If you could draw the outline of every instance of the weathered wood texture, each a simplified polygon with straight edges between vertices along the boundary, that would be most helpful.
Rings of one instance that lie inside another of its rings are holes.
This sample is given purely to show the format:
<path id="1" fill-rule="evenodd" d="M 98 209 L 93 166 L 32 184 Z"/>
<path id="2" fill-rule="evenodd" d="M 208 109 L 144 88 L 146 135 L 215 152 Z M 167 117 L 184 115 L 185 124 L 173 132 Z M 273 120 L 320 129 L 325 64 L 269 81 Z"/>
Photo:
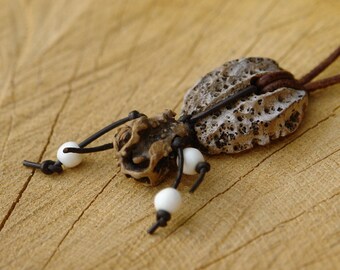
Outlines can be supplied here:
<path id="1" fill-rule="evenodd" d="M 39 160 L 55 158 L 55 151 L 61 143 L 70 140 L 80 141 L 87 135 L 134 109 L 152 115 L 169 108 L 179 112 L 184 93 L 199 77 L 228 60 L 244 56 L 272 57 L 298 77 L 308 71 L 340 44 L 340 2 L 336 0 L 256 1 L 103 1 L 86 0 L 80 1 L 22 1 L 2 0 L 0 12 L 0 107 L 1 180 L 0 185 L 0 269 L 9 269 L 265 269 L 335 269 L 340 266 L 340 200 L 339 163 L 340 159 L 339 118 L 340 85 L 312 93 L 306 118 L 296 133 L 267 147 L 260 147 L 243 154 L 208 157 L 213 169 L 195 195 L 186 192 L 193 179 L 188 177 L 180 187 L 183 194 L 184 205 L 168 226 L 151 237 L 144 231 L 154 220 L 153 198 L 156 192 L 169 185 L 173 176 L 157 188 L 146 187 L 120 174 L 111 151 L 88 155 L 82 165 L 59 176 L 49 176 L 20 166 L 23 159 Z M 339 60 L 319 78 L 340 73 Z M 111 142 L 112 134 L 102 139 L 97 143 Z"/>

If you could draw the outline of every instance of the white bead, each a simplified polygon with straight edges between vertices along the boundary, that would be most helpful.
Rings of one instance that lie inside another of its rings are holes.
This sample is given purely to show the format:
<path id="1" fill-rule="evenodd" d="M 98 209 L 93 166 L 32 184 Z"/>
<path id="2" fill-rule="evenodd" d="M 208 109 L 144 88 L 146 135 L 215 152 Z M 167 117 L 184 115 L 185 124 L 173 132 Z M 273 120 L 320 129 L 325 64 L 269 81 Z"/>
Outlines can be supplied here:
<path id="1" fill-rule="evenodd" d="M 154 201 L 154 204 L 157 211 L 160 210 L 166 211 L 170 213 L 174 212 L 178 209 L 181 204 L 181 196 L 179 192 L 176 189 L 172 188 L 165 188 L 156 194 Z"/>
<path id="2" fill-rule="evenodd" d="M 184 160 L 183 169 L 183 173 L 189 175 L 193 175 L 197 174 L 196 167 L 198 163 L 206 161 L 204 159 L 204 157 L 200 151 L 198 149 L 189 147 L 183 150 L 183 156 Z M 177 163 L 178 165 L 178 161 L 177 159 Z"/>
<path id="3" fill-rule="evenodd" d="M 81 154 L 75 153 L 65 153 L 63 152 L 64 148 L 72 147 L 73 148 L 79 148 L 79 146 L 77 143 L 73 142 L 67 142 L 62 145 L 59 148 L 57 152 L 57 159 L 66 167 L 70 168 L 74 167 L 78 165 L 82 162 L 82 158 Z"/>

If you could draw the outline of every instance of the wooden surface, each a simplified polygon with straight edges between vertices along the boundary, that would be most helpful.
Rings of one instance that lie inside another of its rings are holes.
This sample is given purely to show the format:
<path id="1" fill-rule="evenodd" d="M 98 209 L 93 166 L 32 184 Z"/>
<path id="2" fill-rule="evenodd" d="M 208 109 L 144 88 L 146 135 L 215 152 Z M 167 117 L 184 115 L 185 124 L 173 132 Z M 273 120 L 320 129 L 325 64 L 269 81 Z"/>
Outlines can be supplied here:
<path id="1" fill-rule="evenodd" d="M 340 85 L 313 93 L 310 98 L 307 116 L 298 131 L 289 137 L 242 154 L 208 157 L 213 169 L 195 195 L 189 195 L 188 190 L 194 178 L 187 177 L 181 186 L 184 203 L 167 227 L 150 236 L 145 231 L 154 220 L 153 197 L 160 189 L 169 186 L 174 176 L 170 176 L 161 186 L 152 189 L 121 175 L 111 151 L 88 155 L 82 165 L 61 175 L 48 176 L 20 165 L 23 159 L 35 160 L 55 159 L 56 150 L 61 143 L 71 140 L 80 141 L 98 129 L 136 109 L 149 115 L 157 114 L 167 108 L 179 112 L 183 95 L 201 76 L 228 60 L 244 56 L 272 57 L 298 77 L 308 71 L 340 44 L 340 2 L 336 0 L 272 1 L 96 1 L 92 0 L 74 1 L 1 1 L 0 18 L 0 130 L 1 170 L 0 193 L 0 269 L 311 269 L 335 269 L 340 267 L 340 198 L 339 163 L 340 159 L 339 118 Z M 321 78 L 340 73 L 339 59 Z M 111 142 L 111 134 L 101 139 L 98 143 Z"/>

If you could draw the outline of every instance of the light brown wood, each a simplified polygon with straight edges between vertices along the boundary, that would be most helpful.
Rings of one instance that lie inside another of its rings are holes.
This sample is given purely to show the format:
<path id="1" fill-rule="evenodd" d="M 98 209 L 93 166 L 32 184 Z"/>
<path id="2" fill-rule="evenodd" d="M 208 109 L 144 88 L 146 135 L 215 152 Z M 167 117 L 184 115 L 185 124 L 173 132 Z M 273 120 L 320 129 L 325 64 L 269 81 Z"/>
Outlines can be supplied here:
<path id="1" fill-rule="evenodd" d="M 145 231 L 154 220 L 153 197 L 161 189 L 170 185 L 173 175 L 157 188 L 149 188 L 120 174 L 112 151 L 88 155 L 82 165 L 59 175 L 49 176 L 20 166 L 23 159 L 36 161 L 55 158 L 56 150 L 61 143 L 71 140 L 80 141 L 98 129 L 136 109 L 149 115 L 157 114 L 167 108 L 179 112 L 184 94 L 199 78 L 225 61 L 244 56 L 261 56 L 274 58 L 285 68 L 299 77 L 312 68 L 340 44 L 340 2 L 336 0 L 258 1 L 95 1 L 91 0 L 75 1 L 21 1 L 1 0 L 0 19 L 0 149 L 1 153 L 0 172 L 0 269 L 267 269 L 335 269 L 340 266 L 340 192 L 339 85 L 315 92 L 310 97 L 307 116 L 297 132 L 266 147 L 259 147 L 243 154 L 208 157 L 212 169 L 205 181 L 193 196 L 187 192 L 194 178 L 186 178 L 180 188 L 185 204 L 166 227 L 150 237 Z M 339 74 L 340 63 L 338 59 L 320 78 Z M 112 141 L 112 134 L 100 139 L 98 144 Z"/>

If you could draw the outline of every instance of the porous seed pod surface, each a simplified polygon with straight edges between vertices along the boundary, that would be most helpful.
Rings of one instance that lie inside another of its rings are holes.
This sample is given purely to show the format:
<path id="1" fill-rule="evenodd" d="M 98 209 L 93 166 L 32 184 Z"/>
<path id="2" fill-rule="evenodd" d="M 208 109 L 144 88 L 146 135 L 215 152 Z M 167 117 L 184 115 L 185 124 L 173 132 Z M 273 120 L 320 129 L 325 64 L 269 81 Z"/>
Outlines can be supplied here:
<path id="1" fill-rule="evenodd" d="M 212 114 L 196 122 L 194 127 L 198 141 L 204 151 L 210 154 L 229 153 L 237 153 L 251 148 L 255 145 L 266 145 L 272 140 L 285 136 L 295 131 L 303 119 L 305 109 L 308 103 L 308 96 L 306 91 L 283 87 L 272 92 L 268 92 L 260 95 L 253 94 L 236 102 L 232 106 L 227 106 Z M 212 71 L 206 75 L 193 86 L 186 94 L 184 99 L 184 103 L 181 114 L 194 114 L 206 110 L 221 100 L 236 93 L 250 85 L 251 79 L 257 75 L 282 70 L 274 60 L 266 58 L 243 58 L 230 61 Z"/>

